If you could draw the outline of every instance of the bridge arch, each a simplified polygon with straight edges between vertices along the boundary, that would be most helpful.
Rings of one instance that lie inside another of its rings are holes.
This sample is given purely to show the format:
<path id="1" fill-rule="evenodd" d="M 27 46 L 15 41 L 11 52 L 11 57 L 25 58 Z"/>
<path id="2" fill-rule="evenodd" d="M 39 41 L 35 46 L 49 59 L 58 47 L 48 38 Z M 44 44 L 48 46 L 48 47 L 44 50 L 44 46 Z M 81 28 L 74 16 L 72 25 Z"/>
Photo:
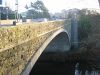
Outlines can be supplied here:
<path id="1" fill-rule="evenodd" d="M 25 69 L 22 73 L 21 75 L 29 75 L 34 65 L 42 53 L 45 53 L 43 54 L 48 53 L 59 53 L 57 54 L 61 53 L 61 54 L 70 50 L 70 44 L 71 46 L 70 41 L 70 39 L 67 31 L 63 29 L 61 29 L 57 31 L 52 34 L 43 44 L 35 54 L 27 65 Z M 43 59 L 45 57 L 44 55 Z M 56 59 L 57 58 L 53 59 L 56 60 Z M 59 59 L 58 57 L 57 59 Z"/>

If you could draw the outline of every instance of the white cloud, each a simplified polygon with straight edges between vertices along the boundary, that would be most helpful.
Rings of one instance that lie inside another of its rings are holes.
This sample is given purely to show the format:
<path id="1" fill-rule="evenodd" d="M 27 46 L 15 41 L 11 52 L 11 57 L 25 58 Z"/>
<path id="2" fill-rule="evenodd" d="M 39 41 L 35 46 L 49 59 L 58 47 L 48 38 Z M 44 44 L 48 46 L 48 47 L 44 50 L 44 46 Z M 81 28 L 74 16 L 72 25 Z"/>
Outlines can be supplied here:
<path id="1" fill-rule="evenodd" d="M 98 9 L 99 7 L 98 0 L 42 0 L 46 6 L 49 10 L 49 11 L 53 13 L 54 12 L 59 12 L 63 9 L 67 9 L 76 8 L 82 9 L 83 8 L 94 8 Z M 37 0 L 18 0 L 19 2 L 19 12 L 25 11 L 25 5 L 28 4 L 29 6 L 30 2 L 33 2 Z M 10 4 L 10 6 L 14 11 L 15 9 L 15 1 L 17 0 L 5 0 L 9 3 L 7 4 Z"/>
<path id="2" fill-rule="evenodd" d="M 45 4 L 50 10 L 50 12 L 62 11 L 60 10 L 65 9 L 78 8 L 80 9 L 85 8 L 94 8 L 99 9 L 99 7 L 98 0 L 43 0 Z"/>

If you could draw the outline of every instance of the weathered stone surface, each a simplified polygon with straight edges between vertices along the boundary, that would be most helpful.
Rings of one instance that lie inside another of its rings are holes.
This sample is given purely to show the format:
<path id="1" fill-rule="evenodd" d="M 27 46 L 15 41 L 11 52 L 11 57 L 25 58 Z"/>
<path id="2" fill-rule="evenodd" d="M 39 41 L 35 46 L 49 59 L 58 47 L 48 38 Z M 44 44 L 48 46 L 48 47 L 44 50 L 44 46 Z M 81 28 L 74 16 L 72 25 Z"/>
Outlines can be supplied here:
<path id="1" fill-rule="evenodd" d="M 61 21 L 59 22 L 55 22 L 41 23 L 37 23 L 21 25 L 3 28 L 0 28 L 0 75 L 20 75 L 23 70 L 24 69 L 26 64 L 28 63 L 31 58 L 35 53 L 38 49 L 49 36 L 54 32 L 60 28 L 62 28 L 64 24 L 65 23 Z"/>

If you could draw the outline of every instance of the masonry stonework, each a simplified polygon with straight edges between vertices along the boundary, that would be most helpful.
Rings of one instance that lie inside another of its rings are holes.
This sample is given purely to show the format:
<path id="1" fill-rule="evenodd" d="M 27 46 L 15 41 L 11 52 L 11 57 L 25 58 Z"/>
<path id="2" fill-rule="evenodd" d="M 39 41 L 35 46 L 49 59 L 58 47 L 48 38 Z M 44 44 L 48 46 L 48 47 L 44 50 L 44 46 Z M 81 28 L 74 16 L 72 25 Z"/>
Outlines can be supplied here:
<path id="1" fill-rule="evenodd" d="M 0 75 L 20 75 L 21 73 L 24 69 L 26 65 L 30 60 L 31 58 L 36 52 L 46 39 L 53 33 L 57 30 L 63 27 L 64 23 L 65 22 L 61 21 L 59 22 L 55 22 L 39 23 L 31 23 L 31 24 L 29 23 L 22 25 L 8 27 L 0 28 Z"/>

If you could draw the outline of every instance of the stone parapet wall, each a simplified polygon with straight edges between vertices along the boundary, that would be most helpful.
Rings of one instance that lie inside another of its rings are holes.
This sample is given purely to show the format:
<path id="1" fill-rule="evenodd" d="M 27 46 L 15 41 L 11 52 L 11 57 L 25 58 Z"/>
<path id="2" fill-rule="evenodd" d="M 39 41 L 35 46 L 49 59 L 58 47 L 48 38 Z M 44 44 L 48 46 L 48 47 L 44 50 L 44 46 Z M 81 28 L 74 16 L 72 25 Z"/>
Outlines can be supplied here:
<path id="1" fill-rule="evenodd" d="M 29 23 L 22 25 L 15 26 L 9 27 L 0 28 L 0 75 L 20 75 L 21 73 L 24 69 L 26 65 L 34 54 L 36 53 L 39 48 L 49 36 L 57 30 L 63 27 L 64 23 L 63 21 L 58 21 L 60 22 L 55 22 L 39 23 L 31 23 L 31 24 Z"/>

